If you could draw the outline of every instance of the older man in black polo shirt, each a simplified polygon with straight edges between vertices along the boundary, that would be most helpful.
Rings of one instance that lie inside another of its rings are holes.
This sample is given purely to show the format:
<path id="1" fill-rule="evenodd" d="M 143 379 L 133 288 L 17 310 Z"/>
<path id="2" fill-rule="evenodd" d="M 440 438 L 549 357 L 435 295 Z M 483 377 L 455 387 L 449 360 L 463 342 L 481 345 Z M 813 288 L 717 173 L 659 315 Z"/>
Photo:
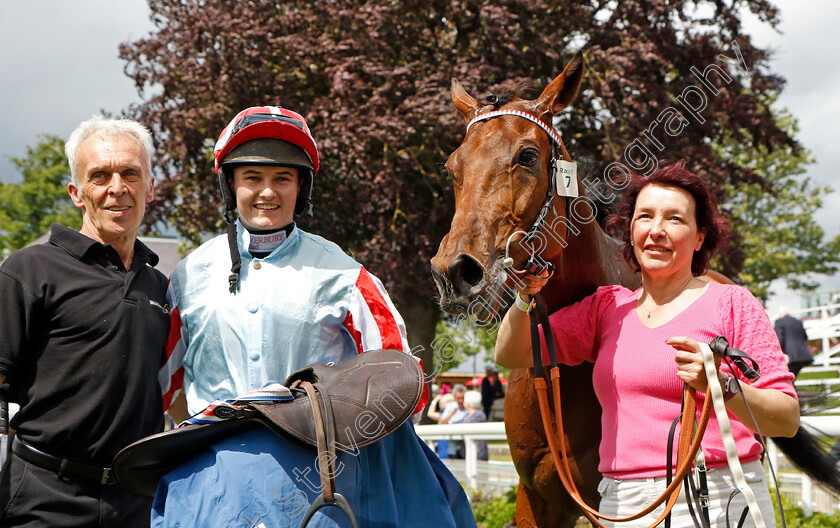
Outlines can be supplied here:
<path id="1" fill-rule="evenodd" d="M 163 429 L 163 413 L 157 371 L 169 324 L 165 276 L 154 268 L 159 258 L 136 238 L 147 204 L 155 197 L 150 162 L 152 148 L 149 131 L 134 121 L 95 117 L 83 123 L 72 133 L 65 147 L 73 178 L 67 189 L 75 205 L 83 209 L 83 226 L 79 232 L 53 224 L 48 244 L 30 246 L 11 255 L 0 268 L 0 383 L 7 378 L 20 409 L 10 424 L 17 431 L 0 479 L 0 526 L 149 526 L 150 501 L 129 495 L 115 484 L 108 468 L 115 454 L 129 443 Z"/>

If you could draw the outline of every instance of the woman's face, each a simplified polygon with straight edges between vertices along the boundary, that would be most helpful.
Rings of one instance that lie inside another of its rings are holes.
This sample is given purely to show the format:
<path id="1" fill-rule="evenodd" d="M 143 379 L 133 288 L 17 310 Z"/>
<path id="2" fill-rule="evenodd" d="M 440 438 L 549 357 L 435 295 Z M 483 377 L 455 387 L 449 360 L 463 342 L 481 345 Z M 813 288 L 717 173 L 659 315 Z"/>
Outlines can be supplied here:
<path id="1" fill-rule="evenodd" d="M 241 165 L 234 168 L 233 186 L 235 191 L 237 206 L 241 220 L 246 227 L 263 230 L 280 228 L 292 223 L 299 186 L 298 168 L 264 165 Z"/>
<path id="2" fill-rule="evenodd" d="M 705 230 L 698 229 L 696 218 L 696 205 L 693 196 L 687 191 L 679 187 L 656 184 L 649 184 L 640 191 L 636 203 L 631 226 L 631 237 L 635 256 L 643 273 L 652 276 L 668 276 L 680 274 L 690 270 L 694 252 L 699 249 L 705 236 Z"/>

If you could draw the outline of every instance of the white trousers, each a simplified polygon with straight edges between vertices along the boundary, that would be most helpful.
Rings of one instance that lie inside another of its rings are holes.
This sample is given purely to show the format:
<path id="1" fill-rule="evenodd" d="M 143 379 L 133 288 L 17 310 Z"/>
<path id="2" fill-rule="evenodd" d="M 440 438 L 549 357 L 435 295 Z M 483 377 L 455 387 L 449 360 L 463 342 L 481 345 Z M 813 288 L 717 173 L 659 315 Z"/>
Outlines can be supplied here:
<path id="1" fill-rule="evenodd" d="M 599 510 L 603 514 L 615 517 L 624 517 L 636 514 L 644 509 L 663 493 L 667 486 L 665 477 L 619 480 L 603 477 L 598 488 L 601 498 Z M 710 499 L 709 514 L 712 528 L 726 528 L 726 509 L 731 493 L 738 488 L 734 485 L 728 466 L 708 470 L 707 477 Z M 767 528 L 776 528 L 775 516 L 764 469 L 759 461 L 742 464 L 746 481 L 754 493 Z M 687 506 L 685 484 L 681 489 L 680 498 L 671 511 L 671 528 L 690 528 L 694 525 Z M 647 515 L 637 520 L 619 523 L 603 522 L 607 526 L 614 526 L 618 528 L 647 528 L 664 512 L 664 503 Z M 729 510 L 730 527 L 735 528 L 746 505 L 746 501 L 741 493 L 737 493 L 730 503 Z M 744 527 L 755 527 L 752 518 L 748 512 Z M 695 505 L 695 514 L 699 513 Z"/>

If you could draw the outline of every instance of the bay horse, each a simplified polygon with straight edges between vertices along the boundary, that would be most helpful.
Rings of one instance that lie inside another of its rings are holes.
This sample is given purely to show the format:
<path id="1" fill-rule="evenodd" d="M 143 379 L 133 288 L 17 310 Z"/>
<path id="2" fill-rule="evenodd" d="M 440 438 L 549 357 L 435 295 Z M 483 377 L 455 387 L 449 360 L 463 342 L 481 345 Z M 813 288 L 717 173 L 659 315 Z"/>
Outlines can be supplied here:
<path id="1" fill-rule="evenodd" d="M 440 292 L 441 307 L 449 313 L 465 313 L 478 298 L 485 305 L 492 300 L 491 313 L 499 304 L 498 279 L 509 253 L 508 241 L 516 232 L 528 231 L 536 221 L 549 190 L 548 172 L 553 146 L 546 132 L 530 121 L 511 114 L 480 122 L 445 163 L 454 181 L 456 209 L 449 233 L 445 236 L 432 263 L 432 272 Z M 581 513 L 564 490 L 551 459 L 539 413 L 531 369 L 514 369 L 511 373 L 505 399 L 505 423 L 511 454 L 520 478 L 516 510 L 517 527 L 573 526 Z M 567 212 L 567 197 L 558 197 L 543 223 L 549 228 L 539 255 L 554 266 L 555 272 L 542 291 L 549 312 L 573 303 L 594 292 L 601 285 L 622 284 L 635 289 L 641 281 L 620 254 L 618 243 L 607 235 L 595 221 L 573 223 Z M 561 366 L 561 387 L 569 453 L 579 490 L 588 504 L 598 504 L 598 451 L 601 434 L 600 409 L 592 384 L 592 364 L 586 363 L 575 367 Z M 483 106 L 466 92 L 457 80 L 452 81 L 452 98 L 457 108 L 468 123 L 479 114 L 498 109 L 521 111 L 551 124 L 553 116 L 571 103 L 577 94 L 583 75 L 582 55 L 576 55 L 535 101 L 516 98 Z M 521 266 L 527 257 L 523 244 L 513 244 L 515 266 Z"/>
<path id="2" fill-rule="evenodd" d="M 584 75 L 582 56 L 579 51 L 535 100 L 490 94 L 485 105 L 470 96 L 457 80 L 452 81 L 452 101 L 469 125 L 463 142 L 447 159 L 444 170 L 453 178 L 456 209 L 450 228 L 431 263 L 433 277 L 439 290 L 441 309 L 452 314 L 478 316 L 479 325 L 497 327 L 499 310 L 515 274 L 505 273 L 507 268 L 521 269 L 536 252 L 556 270 L 541 291 L 550 312 L 584 298 L 602 285 L 619 284 L 635 290 L 640 284 L 640 277 L 620 255 L 620 242 L 607 235 L 595 220 L 595 203 L 588 199 L 578 175 L 579 198 L 559 196 L 552 203 L 545 201 L 551 187 L 550 169 L 553 157 L 570 158 L 559 137 L 552 141 L 551 119 L 574 100 Z M 532 369 L 514 369 L 510 375 L 505 404 L 505 424 L 511 456 L 521 480 L 517 489 L 516 527 L 573 527 L 581 513 L 563 487 L 553 463 L 539 413 Z M 586 504 L 598 506 L 598 452 L 601 435 L 600 409 L 592 384 L 592 364 L 586 363 L 576 366 L 561 366 L 561 390 L 568 452 L 575 482 Z M 840 476 L 813 438 L 801 429 L 793 439 L 778 439 L 777 444 L 801 469 L 835 490 L 840 492 Z M 541 225 L 539 236 L 529 244 L 521 244 L 521 233 L 532 231 L 535 223 Z M 709 272 L 710 278 L 722 282 L 732 282 L 719 273 Z M 542 124 L 526 117 L 535 116 Z"/>

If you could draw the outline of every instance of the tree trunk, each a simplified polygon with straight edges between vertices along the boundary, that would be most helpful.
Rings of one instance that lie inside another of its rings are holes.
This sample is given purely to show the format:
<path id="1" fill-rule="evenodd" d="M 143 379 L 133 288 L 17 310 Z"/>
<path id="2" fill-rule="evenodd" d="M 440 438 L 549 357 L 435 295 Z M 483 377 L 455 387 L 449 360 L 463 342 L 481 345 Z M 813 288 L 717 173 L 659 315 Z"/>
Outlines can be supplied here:
<path id="1" fill-rule="evenodd" d="M 434 350 L 432 343 L 435 337 L 435 328 L 441 316 L 438 306 L 427 296 L 414 295 L 406 298 L 398 308 L 406 324 L 409 344 L 414 354 L 421 359 L 426 377 L 430 385 L 434 378 Z M 429 423 L 426 417 L 425 408 L 421 419 L 423 423 Z"/>
<path id="2" fill-rule="evenodd" d="M 423 360 L 424 369 L 427 375 L 433 372 L 433 350 L 432 343 L 435 337 L 435 328 L 441 316 L 438 306 L 427 296 L 411 296 L 404 300 L 398 308 L 406 324 L 409 344 L 414 353 Z"/>

